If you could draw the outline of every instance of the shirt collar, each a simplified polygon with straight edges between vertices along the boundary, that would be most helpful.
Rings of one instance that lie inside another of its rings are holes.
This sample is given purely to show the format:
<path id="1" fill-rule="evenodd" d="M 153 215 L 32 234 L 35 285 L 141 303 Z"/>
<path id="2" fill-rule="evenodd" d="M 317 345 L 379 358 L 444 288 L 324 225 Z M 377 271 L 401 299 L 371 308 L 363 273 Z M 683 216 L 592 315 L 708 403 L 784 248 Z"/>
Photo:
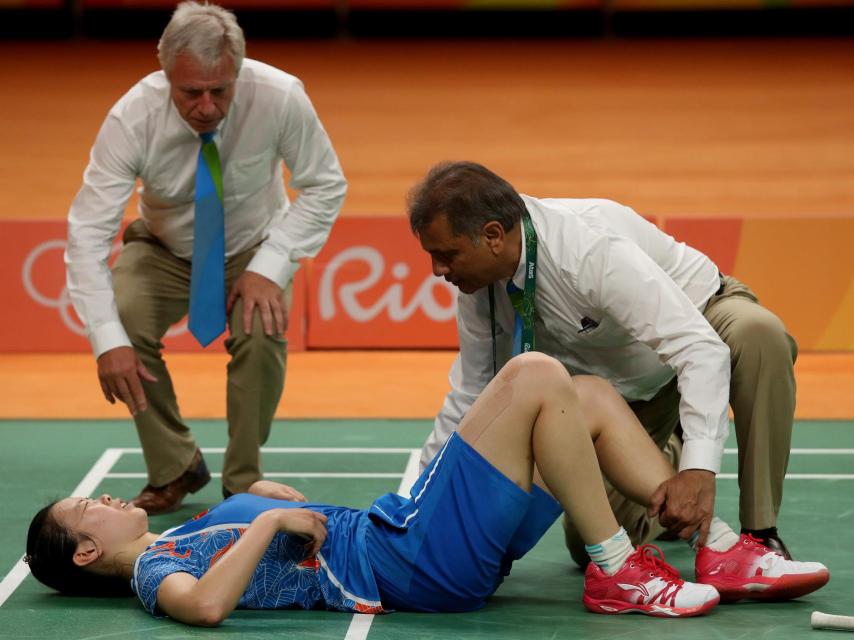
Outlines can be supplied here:
<path id="1" fill-rule="evenodd" d="M 521 244 L 520 261 L 511 279 L 515 286 L 524 291 L 525 285 L 526 261 L 526 253 L 525 230 L 521 218 L 518 223 L 520 226 L 520 240 Z"/>

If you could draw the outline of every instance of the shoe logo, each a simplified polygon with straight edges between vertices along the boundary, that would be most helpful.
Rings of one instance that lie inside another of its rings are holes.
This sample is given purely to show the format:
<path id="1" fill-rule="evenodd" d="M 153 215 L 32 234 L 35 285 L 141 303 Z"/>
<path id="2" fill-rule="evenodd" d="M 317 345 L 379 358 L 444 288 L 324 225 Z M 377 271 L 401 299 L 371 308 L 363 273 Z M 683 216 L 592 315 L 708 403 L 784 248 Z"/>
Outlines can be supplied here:
<path id="1" fill-rule="evenodd" d="M 632 584 L 618 583 L 617 586 L 622 589 L 626 591 L 637 591 L 645 598 L 651 597 L 649 592 L 644 584 Z"/>

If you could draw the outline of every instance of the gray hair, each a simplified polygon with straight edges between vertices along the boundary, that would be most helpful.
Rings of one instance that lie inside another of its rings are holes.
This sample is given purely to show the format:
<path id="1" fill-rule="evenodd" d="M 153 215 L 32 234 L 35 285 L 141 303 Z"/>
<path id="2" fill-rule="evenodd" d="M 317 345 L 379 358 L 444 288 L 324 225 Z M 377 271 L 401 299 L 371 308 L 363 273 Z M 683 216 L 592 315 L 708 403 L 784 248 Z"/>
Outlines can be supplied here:
<path id="1" fill-rule="evenodd" d="M 164 31 L 158 44 L 158 57 L 163 70 L 169 75 L 174 66 L 176 57 L 183 52 L 189 54 L 205 67 L 215 67 L 225 53 L 231 55 L 234 62 L 235 72 L 239 73 L 245 54 L 245 41 L 243 33 L 233 13 L 213 4 L 202 4 L 192 1 L 185 1 L 178 5 Z"/>
<path id="2" fill-rule="evenodd" d="M 484 225 L 492 221 L 498 221 L 507 232 L 520 221 L 525 208 L 524 202 L 510 183 L 480 164 L 469 162 L 444 162 L 434 166 L 422 182 L 413 187 L 408 196 L 408 210 L 411 229 L 416 233 L 430 225 L 437 215 L 446 214 L 450 229 L 455 236 L 467 235 L 476 242 Z"/>

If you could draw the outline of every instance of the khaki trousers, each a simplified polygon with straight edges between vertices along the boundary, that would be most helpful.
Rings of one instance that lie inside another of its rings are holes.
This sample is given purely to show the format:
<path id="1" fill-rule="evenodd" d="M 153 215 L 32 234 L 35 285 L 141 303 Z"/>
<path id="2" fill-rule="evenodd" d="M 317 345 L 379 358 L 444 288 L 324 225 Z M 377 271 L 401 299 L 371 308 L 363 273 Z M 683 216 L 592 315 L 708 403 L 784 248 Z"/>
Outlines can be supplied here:
<path id="1" fill-rule="evenodd" d="M 120 318 L 137 354 L 145 366 L 158 380 L 154 383 L 142 381 L 149 407 L 135 417 L 135 421 L 151 485 L 158 488 L 178 478 L 190 465 L 197 446 L 193 435 L 181 417 L 171 378 L 162 355 L 162 338 L 170 326 L 186 315 L 188 308 L 191 263 L 175 256 L 147 231 L 140 219 L 128 225 L 123 238 L 124 246 L 113 267 L 113 284 Z M 268 438 L 273 418 L 284 387 L 287 341 L 282 336 L 266 337 L 257 312 L 253 318 L 252 333 L 248 336 L 242 329 L 242 300 L 237 301 L 228 319 L 229 336 L 224 343 L 231 359 L 227 367 L 227 402 L 228 442 L 223 465 L 223 487 L 234 493 L 246 490 L 252 482 L 260 479 L 260 447 Z M 226 260 L 226 291 L 244 271 L 255 252 L 254 248 Z M 290 293 L 289 286 L 282 299 L 289 307 Z"/>
<path id="2" fill-rule="evenodd" d="M 731 276 L 725 276 L 723 292 L 710 299 L 703 315 L 731 350 L 730 404 L 733 410 L 738 449 L 739 516 L 742 528 L 759 529 L 775 526 L 782 499 L 783 483 L 788 463 L 795 406 L 795 381 L 793 369 L 798 347 L 777 316 L 760 305 L 751 289 Z M 653 440 L 677 468 L 682 446 L 673 431 L 679 423 L 679 396 L 675 378 L 651 400 L 630 402 L 630 407 Z M 631 502 L 605 481 L 609 499 L 617 519 L 629 534 L 634 544 L 643 544 L 664 531 L 658 521 L 647 516 L 645 507 Z M 573 558 L 582 566 L 589 561 L 583 543 L 570 523 L 565 522 L 567 544 Z"/>

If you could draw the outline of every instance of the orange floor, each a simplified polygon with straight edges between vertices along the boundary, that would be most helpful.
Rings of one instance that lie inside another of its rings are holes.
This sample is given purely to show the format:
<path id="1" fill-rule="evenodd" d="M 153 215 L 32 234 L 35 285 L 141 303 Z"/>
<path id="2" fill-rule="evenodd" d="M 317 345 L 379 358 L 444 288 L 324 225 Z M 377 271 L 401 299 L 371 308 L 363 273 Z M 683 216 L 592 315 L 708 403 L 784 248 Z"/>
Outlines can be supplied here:
<path id="1" fill-rule="evenodd" d="M 339 417 L 344 418 L 432 418 L 437 411 L 447 390 L 447 370 L 454 356 L 451 352 L 355 352 L 303 352 L 290 355 L 285 395 L 276 415 L 283 418 Z M 94 360 L 87 354 L 68 355 L 0 355 L 0 384 L 4 397 L 0 405 L 0 418 L 124 418 L 127 414 L 123 406 L 110 406 L 101 395 L 96 381 Z M 797 417 L 801 419 L 854 419 L 854 354 L 802 354 L 797 363 L 798 395 Z M 226 356 L 218 354 L 174 354 L 168 358 L 183 414 L 189 418 L 223 417 L 225 408 L 224 390 Z"/>
<path id="2" fill-rule="evenodd" d="M 341 215 L 402 215 L 406 191 L 434 162 L 444 159 L 477 159 L 507 176 L 520 190 L 540 196 L 599 196 L 617 199 L 648 215 L 836 216 L 854 214 L 854 40 L 741 39 L 733 40 L 588 40 L 501 42 L 302 41 L 248 42 L 248 54 L 301 76 L 336 147 L 352 187 Z M 110 105 L 141 76 L 157 68 L 154 42 L 8 42 L 0 42 L 0 59 L 15 62 L 0 66 L 0 83 L 5 93 L 0 131 L 6 152 L 0 154 L 0 219 L 62 219 L 79 184 L 95 134 Z M 441 404 L 452 354 L 443 352 L 293 353 L 280 416 L 431 417 Z M 0 355 L 0 417 L 96 418 L 125 416 L 124 408 L 107 406 L 99 392 L 90 355 Z M 803 355 L 798 362 L 799 418 L 854 418 L 854 354 Z M 183 413 L 189 417 L 221 416 L 224 411 L 224 355 L 170 355 Z"/>
<path id="3" fill-rule="evenodd" d="M 609 197 L 649 215 L 854 215 L 854 39 L 606 40 L 557 41 L 249 41 L 248 54 L 300 76 L 332 139 L 351 187 L 342 215 L 402 215 L 405 193 L 432 163 L 445 159 L 476 159 L 506 176 L 517 188 L 532 195 L 566 197 Z M 0 42 L 0 70 L 4 114 L 0 120 L 0 219 L 62 219 L 80 183 L 90 147 L 108 108 L 143 75 L 157 69 L 155 42 Z"/>

